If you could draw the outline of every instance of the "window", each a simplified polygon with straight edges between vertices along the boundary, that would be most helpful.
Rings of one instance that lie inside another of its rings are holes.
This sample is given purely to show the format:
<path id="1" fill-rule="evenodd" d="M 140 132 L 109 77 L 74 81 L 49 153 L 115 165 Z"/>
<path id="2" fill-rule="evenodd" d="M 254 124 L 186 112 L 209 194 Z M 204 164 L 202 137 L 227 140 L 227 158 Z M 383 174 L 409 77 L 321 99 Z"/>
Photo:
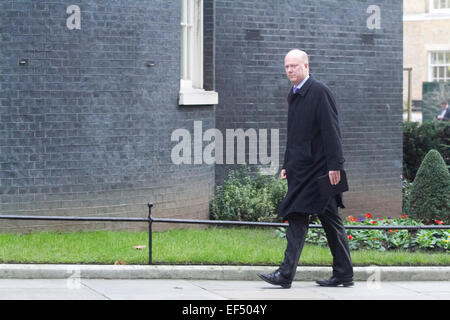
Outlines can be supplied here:
<path id="1" fill-rule="evenodd" d="M 203 0 L 181 0 L 181 67 L 180 84 L 179 105 L 209 105 L 218 103 L 218 93 L 211 91 L 205 91 L 203 88 Z"/>
<path id="2" fill-rule="evenodd" d="M 430 0 L 430 12 L 450 12 L 450 0 Z"/>
<path id="3" fill-rule="evenodd" d="M 197 60 L 200 56 L 200 52 L 194 52 L 193 34 L 194 34 L 194 1 L 190 0 L 182 0 L 182 8 L 181 31 L 181 48 L 182 52 L 181 61 L 181 82 L 182 86 L 192 86 L 192 78 L 193 64 L 195 63 L 194 58 Z M 198 87 L 200 78 L 195 81 Z M 200 26 L 195 25 L 196 29 Z M 196 20 L 199 18 L 195 16 Z"/>
<path id="4" fill-rule="evenodd" d="M 430 65 L 429 75 L 430 81 L 450 81 L 450 51 L 437 51 L 435 52 L 430 52 L 430 60 L 429 67 Z"/>

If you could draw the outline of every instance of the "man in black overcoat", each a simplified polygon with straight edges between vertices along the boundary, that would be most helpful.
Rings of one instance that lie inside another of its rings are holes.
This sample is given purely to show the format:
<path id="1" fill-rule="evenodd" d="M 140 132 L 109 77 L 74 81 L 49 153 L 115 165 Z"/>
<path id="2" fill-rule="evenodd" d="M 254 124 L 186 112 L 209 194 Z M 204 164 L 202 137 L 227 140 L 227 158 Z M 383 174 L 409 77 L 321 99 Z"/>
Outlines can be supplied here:
<path id="1" fill-rule="evenodd" d="M 328 173 L 331 185 L 339 184 L 340 178 L 340 172 L 343 168 L 344 158 L 343 158 L 341 137 L 335 100 L 330 90 L 326 85 L 309 74 L 309 65 L 307 53 L 294 48 L 285 56 L 285 68 L 287 76 L 293 85 L 287 98 L 289 107 L 288 112 L 287 143 L 281 175 L 281 179 L 287 179 L 288 185 L 288 191 L 286 196 L 279 206 L 278 215 L 289 222 L 286 232 L 287 244 L 284 259 L 281 265 L 275 272 L 268 274 L 257 274 L 265 281 L 275 285 L 280 285 L 285 288 L 289 288 L 295 276 L 298 263 L 308 230 L 310 214 L 317 214 L 323 226 L 333 258 L 333 274 L 331 278 L 317 281 L 320 286 L 353 286 L 353 270 L 346 232 L 341 218 L 338 213 L 338 207 L 345 208 L 343 203 L 342 194 L 323 199 L 320 195 L 317 182 L 317 178 Z"/>

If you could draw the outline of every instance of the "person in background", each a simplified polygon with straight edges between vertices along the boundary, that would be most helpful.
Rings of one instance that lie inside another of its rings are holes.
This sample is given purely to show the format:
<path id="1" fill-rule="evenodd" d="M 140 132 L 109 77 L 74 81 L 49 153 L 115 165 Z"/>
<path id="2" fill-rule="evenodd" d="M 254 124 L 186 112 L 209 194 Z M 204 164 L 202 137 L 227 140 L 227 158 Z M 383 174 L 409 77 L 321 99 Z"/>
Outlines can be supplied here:
<path id="1" fill-rule="evenodd" d="M 450 109 L 447 101 L 443 101 L 441 104 L 442 109 L 441 113 L 437 116 L 437 119 L 443 121 L 450 121 Z"/>

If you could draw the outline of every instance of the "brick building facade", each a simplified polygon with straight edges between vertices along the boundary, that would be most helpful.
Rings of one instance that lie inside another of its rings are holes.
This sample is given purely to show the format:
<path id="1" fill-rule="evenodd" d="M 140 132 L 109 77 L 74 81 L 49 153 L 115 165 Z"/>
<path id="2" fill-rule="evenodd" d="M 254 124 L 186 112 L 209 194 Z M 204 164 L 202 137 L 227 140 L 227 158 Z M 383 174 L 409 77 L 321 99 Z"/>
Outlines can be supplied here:
<path id="1" fill-rule="evenodd" d="M 284 153 L 287 113 L 286 98 L 290 85 L 284 74 L 283 57 L 289 49 L 297 47 L 309 52 L 311 73 L 329 85 L 336 96 L 342 128 L 347 171 L 352 190 L 345 195 L 347 209 L 342 214 L 400 215 L 401 210 L 402 124 L 402 0 L 382 0 L 368 1 L 356 0 L 292 0 L 194 1 L 203 5 L 203 88 L 218 94 L 218 104 L 179 105 L 180 94 L 181 50 L 180 18 L 183 8 L 182 1 L 171 0 L 87 1 L 1 1 L 0 10 L 0 214 L 146 216 L 146 202 L 154 202 L 154 216 L 207 218 L 210 199 L 216 184 L 222 183 L 227 171 L 237 165 L 216 164 L 212 165 L 193 159 L 192 163 L 175 164 L 171 157 L 175 143 L 171 138 L 174 130 L 182 128 L 194 134 L 196 121 L 204 129 L 215 128 L 224 133 L 229 129 L 279 129 L 280 163 Z M 115 228 L 141 228 L 136 225 L 99 223 L 83 224 L 76 223 L 0 221 L 1 231 L 23 231 L 39 226 L 62 229 Z M 78 13 L 70 8 L 74 5 L 80 9 Z"/>

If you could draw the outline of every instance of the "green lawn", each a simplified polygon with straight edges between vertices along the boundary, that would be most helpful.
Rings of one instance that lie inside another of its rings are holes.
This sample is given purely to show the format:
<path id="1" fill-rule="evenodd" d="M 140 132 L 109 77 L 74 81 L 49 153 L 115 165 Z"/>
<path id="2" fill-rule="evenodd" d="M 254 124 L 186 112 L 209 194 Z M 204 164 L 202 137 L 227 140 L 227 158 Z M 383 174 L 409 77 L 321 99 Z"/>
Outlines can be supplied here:
<path id="1" fill-rule="evenodd" d="M 88 232 L 60 233 L 56 232 L 40 232 L 21 235 L 17 234 L 0 234 L 0 263 L 74 263 L 97 264 L 112 264 L 119 260 L 127 264 L 148 264 L 148 232 L 136 232 L 90 231 Z M 173 230 L 153 233 L 153 264 L 228 264 L 251 265 L 277 265 L 282 261 L 286 240 L 277 236 L 274 229 L 222 228 L 213 227 L 206 229 L 189 229 Z M 395 251 L 381 252 L 373 250 L 352 251 L 352 258 L 355 266 L 374 265 L 450 265 L 450 254 L 446 253 Z M 321 247 L 310 245 L 305 245 L 299 265 L 331 265 L 332 258 L 328 247 Z M 138 250 L 132 247 L 146 245 L 145 249 Z"/>

